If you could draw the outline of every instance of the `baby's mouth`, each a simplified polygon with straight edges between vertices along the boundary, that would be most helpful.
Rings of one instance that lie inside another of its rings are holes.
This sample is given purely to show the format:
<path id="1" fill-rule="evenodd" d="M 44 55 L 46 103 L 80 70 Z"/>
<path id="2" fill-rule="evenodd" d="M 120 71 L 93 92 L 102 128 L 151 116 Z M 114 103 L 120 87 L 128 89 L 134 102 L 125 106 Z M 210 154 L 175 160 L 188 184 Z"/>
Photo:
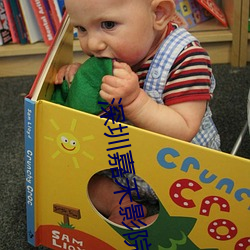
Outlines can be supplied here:
<path id="1" fill-rule="evenodd" d="M 111 60 L 114 60 L 112 61 L 122 62 L 123 62 L 123 61 L 117 58 L 115 58 Z"/>
<path id="2" fill-rule="evenodd" d="M 123 62 L 123 61 L 117 58 L 109 57 L 102 56 L 98 57 L 100 56 L 96 56 L 94 57 L 105 59 L 110 59 L 114 62 L 115 61 L 119 62 Z M 94 55 L 93 54 L 93 56 L 94 56 Z"/>

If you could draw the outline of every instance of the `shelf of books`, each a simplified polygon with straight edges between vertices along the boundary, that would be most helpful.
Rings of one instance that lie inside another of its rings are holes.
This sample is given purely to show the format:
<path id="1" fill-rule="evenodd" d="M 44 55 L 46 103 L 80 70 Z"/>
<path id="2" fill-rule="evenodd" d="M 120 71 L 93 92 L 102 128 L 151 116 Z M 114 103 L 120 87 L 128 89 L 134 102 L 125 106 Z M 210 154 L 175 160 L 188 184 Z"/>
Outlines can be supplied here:
<path id="1" fill-rule="evenodd" d="M 249 0 L 223 0 L 219 1 L 209 0 L 175 0 L 177 8 L 189 25 L 189 31 L 200 40 L 202 45 L 208 52 L 211 58 L 213 64 L 220 63 L 231 63 L 232 66 L 239 66 L 242 57 L 240 51 L 241 41 L 241 25 L 242 11 L 246 11 L 246 7 Z M 53 4 L 60 2 L 62 4 L 63 0 L 58 0 L 48 1 L 48 6 L 43 6 L 44 1 L 40 0 L 16 0 L 14 1 L 0 0 L 0 4 L 2 11 L 6 10 L 6 19 L 8 19 L 9 12 L 7 7 L 7 3 L 19 3 L 19 10 L 23 14 L 24 18 L 22 27 L 17 28 L 16 32 L 11 31 L 12 41 L 0 47 L 0 62 L 1 66 L 0 77 L 8 76 L 31 75 L 36 75 L 38 71 L 43 59 L 47 52 L 50 44 L 55 33 L 59 26 L 58 22 L 60 22 L 63 11 L 61 10 L 61 17 L 56 21 L 48 16 L 47 30 L 49 26 L 51 33 L 45 35 L 43 30 L 41 24 L 37 21 L 37 26 L 31 26 L 29 20 L 33 20 L 34 25 L 35 20 L 39 20 L 38 13 L 41 6 L 53 17 L 53 8 Z M 74 42 L 74 61 L 82 62 L 87 58 L 83 54 L 76 38 Z M 199 15 L 197 15 L 197 10 L 193 10 L 199 5 L 207 12 L 202 13 L 202 11 L 198 10 Z M 220 3 L 222 14 L 214 7 L 216 2 Z M 20 29 L 26 26 L 26 35 L 20 36 Z M 195 25 L 190 25 L 190 16 L 196 21 Z M 17 21 L 20 25 L 20 21 L 12 19 L 14 25 Z M 34 30 L 39 31 L 38 25 L 41 33 L 35 34 Z M 223 15 L 225 16 L 226 24 L 223 21 Z M 33 16 L 28 11 L 33 11 Z M 13 5 L 8 7 L 13 9 Z M 13 28 L 11 25 L 8 26 Z"/>

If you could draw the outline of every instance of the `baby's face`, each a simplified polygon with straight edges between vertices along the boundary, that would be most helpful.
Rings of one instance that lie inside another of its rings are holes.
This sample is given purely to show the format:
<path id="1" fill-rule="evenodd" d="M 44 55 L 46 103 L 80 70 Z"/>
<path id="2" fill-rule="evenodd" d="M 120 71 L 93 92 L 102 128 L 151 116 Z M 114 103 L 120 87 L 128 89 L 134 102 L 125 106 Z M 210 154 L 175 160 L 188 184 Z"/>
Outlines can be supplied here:
<path id="1" fill-rule="evenodd" d="M 125 62 L 131 66 L 137 65 L 140 62 L 150 53 L 154 44 L 156 37 L 156 33 L 154 29 L 154 13 L 152 9 L 150 0 L 66 0 L 65 2 L 67 11 L 69 14 L 73 25 L 78 28 L 78 34 L 81 47 L 84 53 L 90 56 L 105 57 L 114 59 Z"/>

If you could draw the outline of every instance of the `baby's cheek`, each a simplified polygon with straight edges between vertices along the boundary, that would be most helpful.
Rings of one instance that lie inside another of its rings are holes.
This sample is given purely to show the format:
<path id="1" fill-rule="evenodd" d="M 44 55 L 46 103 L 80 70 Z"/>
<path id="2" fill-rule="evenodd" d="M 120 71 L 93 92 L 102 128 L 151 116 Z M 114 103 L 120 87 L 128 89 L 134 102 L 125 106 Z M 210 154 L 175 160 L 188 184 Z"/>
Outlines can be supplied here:
<path id="1" fill-rule="evenodd" d="M 146 55 L 145 54 L 145 50 L 144 50 L 141 48 L 129 47 L 128 45 L 124 44 L 124 46 L 119 46 L 119 48 L 117 51 L 117 57 L 119 60 L 119 61 L 127 63 L 127 64 L 131 67 L 137 64 L 142 60 L 143 60 Z"/>

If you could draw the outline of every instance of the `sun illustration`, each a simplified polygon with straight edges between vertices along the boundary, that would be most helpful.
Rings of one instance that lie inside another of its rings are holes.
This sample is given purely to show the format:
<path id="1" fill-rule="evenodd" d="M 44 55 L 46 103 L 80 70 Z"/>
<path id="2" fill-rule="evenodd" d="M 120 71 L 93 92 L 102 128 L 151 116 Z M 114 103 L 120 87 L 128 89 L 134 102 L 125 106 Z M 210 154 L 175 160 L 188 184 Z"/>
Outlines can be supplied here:
<path id="1" fill-rule="evenodd" d="M 56 143 L 57 149 L 52 155 L 51 154 L 52 159 L 56 159 L 60 154 L 69 154 L 72 158 L 73 163 L 76 168 L 79 168 L 79 164 L 76 156 L 80 153 L 81 154 L 90 159 L 93 160 L 94 158 L 92 155 L 85 151 L 81 149 L 82 144 L 85 142 L 90 141 L 95 139 L 93 135 L 88 135 L 84 137 L 81 138 L 81 143 L 80 140 L 76 137 L 75 137 L 74 133 L 76 129 L 77 121 L 76 119 L 73 119 L 70 126 L 69 131 L 65 132 L 61 132 L 61 130 L 59 126 L 54 119 L 50 119 L 50 122 L 52 126 L 58 133 L 53 137 L 48 136 L 44 136 L 45 139 L 53 143 Z"/>

